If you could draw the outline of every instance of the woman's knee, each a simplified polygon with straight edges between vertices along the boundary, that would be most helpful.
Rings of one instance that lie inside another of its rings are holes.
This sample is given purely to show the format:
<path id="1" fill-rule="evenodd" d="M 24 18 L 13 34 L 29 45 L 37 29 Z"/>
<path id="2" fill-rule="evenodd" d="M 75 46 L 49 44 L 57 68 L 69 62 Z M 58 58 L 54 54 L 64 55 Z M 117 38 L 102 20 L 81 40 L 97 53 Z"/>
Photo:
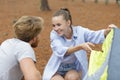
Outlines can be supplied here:
<path id="1" fill-rule="evenodd" d="M 79 73 L 75 70 L 71 70 L 67 72 L 65 76 L 65 80 L 79 80 L 80 78 L 80 77 Z"/>
<path id="2" fill-rule="evenodd" d="M 57 74 L 55 75 L 50 79 L 53 80 L 64 80 L 64 79 L 61 75 Z"/>

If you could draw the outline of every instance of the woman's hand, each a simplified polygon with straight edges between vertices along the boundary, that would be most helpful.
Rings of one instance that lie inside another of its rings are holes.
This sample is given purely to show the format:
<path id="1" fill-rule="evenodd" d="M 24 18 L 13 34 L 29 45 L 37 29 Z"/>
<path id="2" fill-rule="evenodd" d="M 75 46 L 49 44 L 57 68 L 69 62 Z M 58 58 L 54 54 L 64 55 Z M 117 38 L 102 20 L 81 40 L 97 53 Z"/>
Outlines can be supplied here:
<path id="1" fill-rule="evenodd" d="M 91 52 L 95 46 L 93 43 L 88 42 L 86 43 L 81 44 L 83 50 L 84 50 L 89 53 L 91 53 Z"/>
<path id="2" fill-rule="evenodd" d="M 111 30 L 113 28 L 117 28 L 117 26 L 113 24 L 110 24 L 107 29 L 106 28 L 104 33 L 105 37 L 106 37 Z"/>
<path id="3" fill-rule="evenodd" d="M 117 28 L 117 26 L 113 24 L 111 24 L 107 27 L 110 28 Z"/>

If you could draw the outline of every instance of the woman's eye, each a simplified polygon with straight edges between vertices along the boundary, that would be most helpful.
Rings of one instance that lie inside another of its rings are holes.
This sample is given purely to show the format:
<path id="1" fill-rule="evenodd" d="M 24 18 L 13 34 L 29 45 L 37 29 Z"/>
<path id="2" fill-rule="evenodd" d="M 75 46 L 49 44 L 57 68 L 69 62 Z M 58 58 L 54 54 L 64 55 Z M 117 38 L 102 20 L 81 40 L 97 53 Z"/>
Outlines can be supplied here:
<path id="1" fill-rule="evenodd" d="M 57 24 L 57 26 L 61 26 L 61 24 Z"/>
<path id="2" fill-rule="evenodd" d="M 52 26 L 53 27 L 55 27 L 54 23 Z"/>
<path id="3" fill-rule="evenodd" d="M 52 24 L 52 27 L 57 27 L 58 25 L 58 27 L 62 25 L 58 23 L 59 24 Z"/>

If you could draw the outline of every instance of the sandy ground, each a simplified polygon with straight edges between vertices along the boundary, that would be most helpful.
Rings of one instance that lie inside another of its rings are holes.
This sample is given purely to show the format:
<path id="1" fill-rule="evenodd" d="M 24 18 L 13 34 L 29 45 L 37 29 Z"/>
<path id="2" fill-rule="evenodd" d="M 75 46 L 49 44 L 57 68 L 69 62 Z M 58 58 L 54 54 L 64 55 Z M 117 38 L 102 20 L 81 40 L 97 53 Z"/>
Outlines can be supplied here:
<path id="1" fill-rule="evenodd" d="M 74 25 L 81 25 L 81 26 L 89 28 L 95 30 L 106 28 L 107 28 L 108 25 L 113 23 L 114 24 L 120 27 L 120 6 L 119 8 L 117 4 L 115 4 L 114 0 L 107 5 L 105 5 L 103 1 L 96 4 L 92 1 L 88 1 L 86 0 L 86 3 L 84 3 L 80 0 L 47 0 L 49 1 L 49 5 L 51 9 L 51 11 L 46 11 L 44 12 L 40 11 L 39 6 L 40 6 L 39 3 L 41 1 L 37 0 L 0 0 L 0 43 L 6 39 L 14 37 L 13 36 L 12 27 L 13 21 L 21 16 L 26 15 L 38 16 L 42 16 L 44 18 L 45 22 L 45 27 L 42 33 L 41 34 L 41 39 L 38 47 L 35 49 L 37 61 L 36 65 L 38 69 L 41 73 L 42 75 L 45 66 L 49 58 L 52 53 L 50 46 L 50 42 L 49 35 L 52 28 L 51 23 L 51 18 L 53 13 L 61 7 L 66 7 L 70 9 Z"/>

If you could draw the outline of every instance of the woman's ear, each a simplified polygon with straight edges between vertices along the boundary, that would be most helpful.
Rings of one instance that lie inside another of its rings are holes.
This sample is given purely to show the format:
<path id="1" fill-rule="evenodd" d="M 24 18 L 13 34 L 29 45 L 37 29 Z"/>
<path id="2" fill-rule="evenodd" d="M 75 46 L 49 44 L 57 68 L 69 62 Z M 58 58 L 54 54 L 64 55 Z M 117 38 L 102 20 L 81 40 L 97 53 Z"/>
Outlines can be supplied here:
<path id="1" fill-rule="evenodd" d="M 71 23 L 70 19 L 69 21 L 68 19 L 67 24 L 70 25 Z"/>

